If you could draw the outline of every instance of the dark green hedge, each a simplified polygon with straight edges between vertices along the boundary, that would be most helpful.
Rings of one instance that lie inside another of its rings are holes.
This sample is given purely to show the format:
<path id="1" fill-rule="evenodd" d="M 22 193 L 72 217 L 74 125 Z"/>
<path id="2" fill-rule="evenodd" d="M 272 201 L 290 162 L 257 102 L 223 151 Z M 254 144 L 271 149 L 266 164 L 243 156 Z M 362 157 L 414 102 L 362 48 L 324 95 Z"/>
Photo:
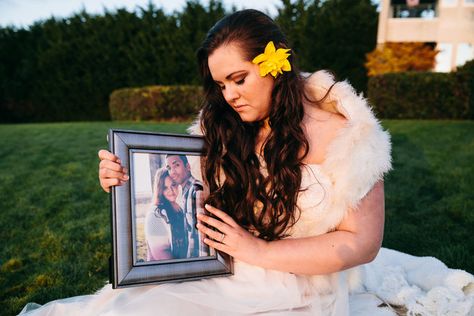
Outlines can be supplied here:
<path id="1" fill-rule="evenodd" d="M 196 117 L 203 100 L 203 92 L 201 87 L 195 86 L 150 86 L 138 88 L 127 88 L 116 90 L 111 94 L 109 103 L 110 115 L 113 120 L 136 120 L 134 121 L 149 120 L 189 119 Z"/>
<path id="2" fill-rule="evenodd" d="M 112 91 L 124 87 L 159 85 L 196 85 L 200 83 L 195 53 L 207 32 L 223 15 L 236 9 L 226 10 L 221 0 L 209 0 L 205 6 L 199 0 L 187 0 L 182 10 L 168 13 L 151 2 L 130 12 L 126 9 L 104 10 L 103 14 L 90 14 L 83 10 L 65 18 L 51 18 L 36 22 L 26 28 L 0 27 L 0 123 L 43 121 L 109 120 L 108 99 Z M 320 69 L 331 69 L 342 80 L 347 78 L 357 90 L 365 90 L 367 80 L 364 67 L 365 55 L 374 48 L 376 43 L 377 15 L 376 6 L 369 0 L 342 1 L 338 0 L 316 1 L 285 1 L 278 6 L 276 19 L 288 35 L 292 49 L 303 70 L 310 72 Z"/>
<path id="3" fill-rule="evenodd" d="M 468 92 L 469 96 L 469 118 L 474 120 L 474 60 L 471 60 L 457 70 L 457 74 L 458 82 L 460 82 Z"/>
<path id="4" fill-rule="evenodd" d="M 26 29 L 17 29 L 13 27 L 0 28 L 0 123 L 9 122 L 96 120 L 110 120 L 108 100 L 112 91 L 125 87 L 159 85 L 199 84 L 195 53 L 208 29 L 226 13 L 221 2 L 211 1 L 206 7 L 195 1 L 187 1 L 182 11 L 169 14 L 150 3 L 145 7 L 130 12 L 124 9 L 113 11 L 106 11 L 101 15 L 93 15 L 82 11 L 68 18 L 58 19 L 53 18 L 37 22 Z"/>
<path id="5" fill-rule="evenodd" d="M 448 73 L 412 72 L 384 74 L 369 78 L 368 91 L 368 97 L 376 112 L 378 117 L 383 118 L 402 119 L 474 119 L 472 101 L 474 94 L 472 90 L 474 86 L 472 83 L 474 76 L 473 71 L 467 71 Z"/>

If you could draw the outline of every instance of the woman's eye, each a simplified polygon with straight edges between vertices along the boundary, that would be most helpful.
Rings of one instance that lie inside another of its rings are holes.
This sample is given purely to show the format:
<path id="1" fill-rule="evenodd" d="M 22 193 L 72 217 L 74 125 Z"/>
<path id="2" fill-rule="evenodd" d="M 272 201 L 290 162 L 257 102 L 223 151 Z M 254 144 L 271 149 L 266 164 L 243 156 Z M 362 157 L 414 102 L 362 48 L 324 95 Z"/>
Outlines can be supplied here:
<path id="1" fill-rule="evenodd" d="M 244 83 L 245 79 L 246 78 L 242 78 L 242 79 L 236 82 L 236 84 L 241 85 Z"/>

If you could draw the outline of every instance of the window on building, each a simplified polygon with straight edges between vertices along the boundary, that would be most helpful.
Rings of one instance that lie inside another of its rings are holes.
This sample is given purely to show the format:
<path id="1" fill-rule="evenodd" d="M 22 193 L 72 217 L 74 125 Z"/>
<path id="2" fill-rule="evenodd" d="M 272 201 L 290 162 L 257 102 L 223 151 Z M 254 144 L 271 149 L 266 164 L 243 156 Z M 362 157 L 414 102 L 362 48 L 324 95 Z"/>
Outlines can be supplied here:
<path id="1" fill-rule="evenodd" d="M 474 48 L 473 44 L 467 43 L 459 43 L 457 47 L 456 62 L 456 66 L 460 66 L 464 65 L 467 61 L 474 59 Z"/>
<path id="2" fill-rule="evenodd" d="M 450 72 L 451 70 L 452 45 L 453 44 L 447 43 L 438 43 L 437 49 L 441 50 L 440 51 L 436 56 L 436 63 L 435 70 L 438 72 Z"/>
<path id="3" fill-rule="evenodd" d="M 391 4 L 393 13 L 393 18 L 414 18 L 431 19 L 437 16 L 436 0 L 391 0 Z"/>

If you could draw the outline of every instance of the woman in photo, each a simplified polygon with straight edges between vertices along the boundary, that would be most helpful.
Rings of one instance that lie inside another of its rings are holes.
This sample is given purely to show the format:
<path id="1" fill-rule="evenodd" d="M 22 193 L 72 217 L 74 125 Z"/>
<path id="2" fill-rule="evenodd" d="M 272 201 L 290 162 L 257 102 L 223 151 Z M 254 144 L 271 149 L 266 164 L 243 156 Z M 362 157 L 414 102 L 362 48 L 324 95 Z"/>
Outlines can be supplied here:
<path id="1" fill-rule="evenodd" d="M 191 129 L 194 134 L 203 134 L 205 145 L 203 178 L 210 191 L 206 207 L 209 214 L 199 216 L 198 230 L 206 235 L 205 244 L 234 257 L 234 275 L 183 283 L 145 286 L 114 290 L 108 285 L 95 295 L 48 304 L 33 315 L 45 315 L 61 305 L 64 311 L 88 311 L 87 315 L 362 315 L 396 315 L 395 305 L 408 314 L 435 315 L 447 310 L 455 310 L 458 315 L 467 315 L 472 306 L 472 300 L 463 289 L 472 284 L 472 274 L 450 271 L 440 261 L 414 257 L 381 247 L 384 227 L 384 174 L 391 169 L 390 137 L 382 128 L 364 99 L 356 94 L 347 82 L 335 82 L 329 72 L 319 71 L 313 74 L 303 74 L 297 69 L 296 56 L 283 33 L 271 18 L 257 10 L 242 10 L 224 17 L 211 28 L 198 51 L 198 63 L 204 86 L 205 98 L 199 120 Z M 101 159 L 99 177 L 103 189 L 108 192 L 111 186 L 122 184 L 128 179 L 118 157 L 104 150 L 98 153 Z"/>
<path id="2" fill-rule="evenodd" d="M 154 179 L 153 200 L 154 209 L 147 213 L 145 220 L 145 236 L 147 247 L 147 261 L 161 260 L 166 259 L 181 259 L 187 257 L 188 242 L 187 239 L 187 231 L 185 225 L 185 214 L 176 201 L 178 194 L 178 188 L 171 178 L 166 168 L 157 169 Z"/>

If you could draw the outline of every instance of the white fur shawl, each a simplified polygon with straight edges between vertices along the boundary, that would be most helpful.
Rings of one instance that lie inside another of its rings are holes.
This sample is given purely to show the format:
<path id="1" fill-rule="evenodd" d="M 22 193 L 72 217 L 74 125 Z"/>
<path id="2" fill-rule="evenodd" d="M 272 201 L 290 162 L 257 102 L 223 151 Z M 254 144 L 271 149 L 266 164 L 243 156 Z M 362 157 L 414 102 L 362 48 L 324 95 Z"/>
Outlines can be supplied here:
<path id="1" fill-rule="evenodd" d="M 344 204 L 350 207 L 356 207 L 359 202 L 378 180 L 382 179 L 384 174 L 391 169 L 391 146 L 389 134 L 382 130 L 381 126 L 363 97 L 357 96 L 351 85 L 345 81 L 335 83 L 328 97 L 322 105 L 324 110 L 341 114 L 348 120 L 347 126 L 341 130 L 339 134 L 329 147 L 326 160 L 323 164 L 323 168 L 331 176 L 339 200 L 344 196 Z M 325 71 L 318 71 L 308 78 L 307 90 L 318 99 L 322 98 L 334 81 L 333 77 Z"/>
<path id="2" fill-rule="evenodd" d="M 346 127 L 342 128 L 327 150 L 326 159 L 322 165 L 323 172 L 331 179 L 331 186 L 334 191 L 327 212 L 318 216 L 317 220 L 304 220 L 296 225 L 292 233 L 294 237 L 322 234 L 333 229 L 340 223 L 348 209 L 357 207 L 358 202 L 362 199 L 378 180 L 382 179 L 384 174 L 391 168 L 391 158 L 390 153 L 391 147 L 389 135 L 381 127 L 364 98 L 357 96 L 352 87 L 346 82 L 336 82 L 322 106 L 323 110 L 341 114 L 348 120 Z M 327 71 L 318 71 L 308 77 L 305 87 L 309 96 L 317 100 L 321 99 L 334 82 L 333 78 Z M 202 134 L 198 120 L 187 130 L 193 134 Z"/>

